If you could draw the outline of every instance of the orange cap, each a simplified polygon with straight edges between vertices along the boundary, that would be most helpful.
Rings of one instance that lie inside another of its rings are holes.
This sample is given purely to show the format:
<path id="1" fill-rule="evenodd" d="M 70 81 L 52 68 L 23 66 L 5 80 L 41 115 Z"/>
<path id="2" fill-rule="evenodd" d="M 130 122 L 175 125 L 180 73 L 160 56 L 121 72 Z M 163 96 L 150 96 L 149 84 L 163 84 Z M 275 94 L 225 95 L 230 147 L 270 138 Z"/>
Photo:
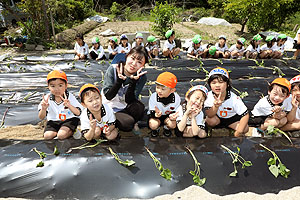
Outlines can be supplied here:
<path id="1" fill-rule="evenodd" d="M 283 78 L 277 78 L 270 84 L 272 85 L 273 84 L 277 84 L 285 87 L 288 88 L 289 92 L 291 91 L 291 84 L 287 79 Z"/>
<path id="2" fill-rule="evenodd" d="M 168 72 L 164 72 L 160 74 L 157 78 L 156 83 L 163 85 L 170 88 L 175 88 L 177 83 L 177 77 L 172 73 Z"/>
<path id="3" fill-rule="evenodd" d="M 49 74 L 48 72 L 47 78 L 47 82 L 52 79 L 57 79 L 57 78 L 65 80 L 67 83 L 67 77 L 65 73 L 66 72 L 64 72 L 60 70 L 55 70 L 51 71 Z"/>
<path id="4" fill-rule="evenodd" d="M 81 93 L 88 88 L 92 88 L 96 89 L 99 93 L 100 95 L 100 91 L 99 90 L 95 85 L 91 84 L 87 83 L 89 84 L 85 84 L 80 88 L 79 95 L 80 99 L 81 97 Z"/>

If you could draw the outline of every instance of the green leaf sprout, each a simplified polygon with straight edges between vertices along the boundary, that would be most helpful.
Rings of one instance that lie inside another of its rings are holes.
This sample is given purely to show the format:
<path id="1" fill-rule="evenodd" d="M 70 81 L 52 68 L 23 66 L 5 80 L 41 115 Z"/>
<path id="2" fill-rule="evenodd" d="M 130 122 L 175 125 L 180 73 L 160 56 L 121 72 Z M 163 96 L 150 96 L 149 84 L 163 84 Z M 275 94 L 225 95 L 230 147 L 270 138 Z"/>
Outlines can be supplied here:
<path id="1" fill-rule="evenodd" d="M 197 160 L 195 156 L 191 150 L 187 147 L 185 148 L 188 150 L 192 157 L 195 163 L 195 168 L 192 172 L 192 170 L 189 172 L 193 177 L 194 184 L 195 183 L 199 186 L 203 186 L 201 185 L 205 184 L 206 180 L 206 178 L 201 179 L 200 176 L 200 164 Z"/>
<path id="2" fill-rule="evenodd" d="M 133 166 L 135 163 L 136 162 L 132 160 L 128 160 L 124 161 L 120 159 L 118 155 L 109 147 L 108 148 L 108 149 L 113 156 L 120 164 L 125 166 L 128 167 Z"/>

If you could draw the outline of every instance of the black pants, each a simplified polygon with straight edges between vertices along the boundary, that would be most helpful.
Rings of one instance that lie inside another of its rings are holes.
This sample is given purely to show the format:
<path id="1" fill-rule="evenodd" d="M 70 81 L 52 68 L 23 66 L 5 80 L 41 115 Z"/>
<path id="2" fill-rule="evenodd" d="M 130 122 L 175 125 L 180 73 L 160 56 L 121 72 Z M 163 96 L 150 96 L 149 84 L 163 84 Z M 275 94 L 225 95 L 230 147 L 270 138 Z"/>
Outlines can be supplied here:
<path id="1" fill-rule="evenodd" d="M 95 60 L 97 57 L 98 59 L 98 54 L 97 54 L 93 51 L 91 51 L 90 54 L 91 58 Z M 100 60 L 105 60 L 106 58 L 106 57 L 104 54 L 101 59 L 100 57 Z"/>
<path id="2" fill-rule="evenodd" d="M 116 118 L 116 127 L 120 129 L 118 130 L 129 132 L 127 131 L 132 131 L 136 122 L 142 119 L 144 114 L 144 109 L 145 107 L 143 103 L 137 100 L 132 103 L 127 105 L 126 108 L 116 113 L 115 112 Z"/>

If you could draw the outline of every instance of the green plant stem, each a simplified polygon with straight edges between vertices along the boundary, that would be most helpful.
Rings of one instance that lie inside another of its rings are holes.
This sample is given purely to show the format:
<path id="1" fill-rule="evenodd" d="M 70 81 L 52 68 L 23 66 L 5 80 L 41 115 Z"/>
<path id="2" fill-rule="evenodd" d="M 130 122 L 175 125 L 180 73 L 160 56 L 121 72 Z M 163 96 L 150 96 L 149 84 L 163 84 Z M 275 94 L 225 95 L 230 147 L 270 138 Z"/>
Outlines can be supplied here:
<path id="1" fill-rule="evenodd" d="M 273 155 L 274 159 L 278 159 L 279 163 L 282 163 L 280 159 L 275 152 L 271 150 L 265 146 L 261 144 L 259 144 L 260 146 L 267 150 Z"/>

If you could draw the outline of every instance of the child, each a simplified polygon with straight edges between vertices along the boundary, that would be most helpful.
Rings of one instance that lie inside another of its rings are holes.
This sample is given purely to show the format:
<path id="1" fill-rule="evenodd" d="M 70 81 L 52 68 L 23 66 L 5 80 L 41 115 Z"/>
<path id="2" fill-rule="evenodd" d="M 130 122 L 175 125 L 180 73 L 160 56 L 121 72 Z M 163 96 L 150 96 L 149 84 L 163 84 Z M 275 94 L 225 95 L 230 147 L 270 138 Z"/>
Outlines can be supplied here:
<path id="1" fill-rule="evenodd" d="M 296 50 L 294 54 L 293 59 L 297 59 L 297 58 L 300 53 L 300 28 L 299 28 L 294 39 L 294 49 L 296 49 Z"/>
<path id="2" fill-rule="evenodd" d="M 205 124 L 204 115 L 202 111 L 203 105 L 204 102 L 208 94 L 208 92 L 207 88 L 201 85 L 198 85 L 194 86 L 188 90 L 185 96 L 185 103 L 181 106 L 178 109 L 179 114 L 177 120 L 177 126 L 179 131 L 183 137 L 192 137 L 197 136 L 201 138 L 203 138 L 207 136 L 207 134 L 205 130 Z"/>
<path id="3" fill-rule="evenodd" d="M 193 39 L 192 40 L 191 46 L 188 48 L 187 55 L 188 57 L 195 58 L 201 57 L 204 51 L 204 50 L 201 46 L 201 41 L 202 39 L 200 35 L 195 35 Z"/>
<path id="4" fill-rule="evenodd" d="M 254 59 L 258 58 L 258 56 L 260 53 L 260 47 L 261 39 L 262 39 L 260 35 L 258 34 L 254 36 L 253 37 L 251 41 L 249 46 L 247 47 L 245 56 L 247 60 L 248 59 Z"/>
<path id="5" fill-rule="evenodd" d="M 111 140 L 115 139 L 119 133 L 115 127 L 115 123 L 116 119 L 113 110 L 107 105 L 102 103 L 102 98 L 100 92 L 98 88 L 91 84 L 85 84 L 80 88 L 79 94 L 81 101 L 82 105 L 85 107 L 80 117 L 81 124 L 81 128 L 83 136 L 89 141 L 93 139 L 99 139 L 102 134 L 106 139 Z"/>
<path id="6" fill-rule="evenodd" d="M 124 53 L 126 54 L 131 50 L 131 46 L 129 42 L 128 44 L 128 37 L 124 34 L 123 33 L 120 37 L 120 42 L 118 50 L 118 53 Z"/>
<path id="7" fill-rule="evenodd" d="M 226 43 L 226 36 L 222 35 L 220 35 L 219 38 L 219 42 L 215 44 L 215 46 L 217 49 L 217 53 L 219 54 L 219 58 L 229 58 L 230 56 L 229 48 L 228 47 Z"/>
<path id="8" fill-rule="evenodd" d="M 284 53 L 285 43 L 287 40 L 287 35 L 283 34 L 279 34 L 281 35 L 278 35 L 275 49 L 277 50 L 274 52 L 274 56 L 273 58 L 281 59 L 280 58 L 282 57 Z"/>
<path id="9" fill-rule="evenodd" d="M 52 70 L 47 76 L 47 82 L 50 92 L 50 93 L 44 96 L 41 102 L 38 107 L 39 112 L 38 117 L 43 120 L 47 115 L 47 124 L 44 131 L 44 139 L 52 139 L 56 137 L 56 135 L 58 139 L 65 139 L 71 136 L 76 129 L 79 121 L 79 117 L 81 113 L 81 106 L 73 95 L 67 91 L 67 78 L 66 74 L 62 71 L 56 70 Z"/>
<path id="10" fill-rule="evenodd" d="M 127 55 L 125 63 L 112 64 L 107 70 L 104 77 L 103 89 L 102 90 L 103 103 L 108 104 L 114 111 L 116 115 L 116 126 L 119 130 L 124 131 L 131 131 L 135 125 L 144 115 L 144 104 L 138 101 L 138 97 L 142 90 L 147 80 L 146 73 L 148 72 L 141 72 L 148 60 L 148 55 L 143 46 L 138 46 L 140 47 L 132 48 L 131 50 Z"/>
<path id="11" fill-rule="evenodd" d="M 204 51 L 202 55 L 203 58 L 215 58 L 215 59 L 219 58 L 219 52 L 218 52 L 216 47 L 214 46 L 210 46 L 209 48 L 209 44 L 206 49 Z"/>
<path id="12" fill-rule="evenodd" d="M 111 37 L 109 41 L 108 51 L 109 53 L 109 59 L 113 59 L 118 52 L 119 46 L 117 45 L 118 39 L 115 37 Z"/>
<path id="13" fill-rule="evenodd" d="M 232 58 L 237 58 L 241 59 L 243 56 L 245 51 L 244 46 L 244 45 L 246 41 L 244 38 L 239 38 L 236 43 L 237 44 L 232 45 L 229 50 Z"/>
<path id="14" fill-rule="evenodd" d="M 269 59 L 274 57 L 274 53 L 276 49 L 276 44 L 275 46 L 276 40 L 274 36 L 267 36 L 265 41 L 268 43 L 264 45 L 261 47 L 261 52 L 260 56 L 262 59 L 266 59 L 270 58 Z"/>
<path id="15" fill-rule="evenodd" d="M 284 126 L 287 122 L 286 112 L 288 112 L 288 108 L 287 101 L 284 101 L 289 95 L 291 88 L 291 84 L 287 79 L 283 78 L 276 78 L 270 85 L 268 89 L 268 95 L 259 100 L 257 104 L 256 104 L 251 112 L 251 117 L 249 121 L 249 125 L 253 126 L 258 127 L 262 130 L 266 130 L 269 125 L 280 128 Z"/>
<path id="16" fill-rule="evenodd" d="M 104 50 L 100 43 L 100 41 L 98 37 L 94 37 L 92 40 L 92 48 L 90 52 L 90 57 L 95 60 L 102 60 L 106 59 L 105 55 L 104 54 Z"/>
<path id="17" fill-rule="evenodd" d="M 148 43 L 146 45 L 146 47 L 145 47 L 148 52 L 149 57 L 150 59 L 155 58 L 155 59 L 158 58 L 159 52 L 159 48 L 157 44 L 157 38 L 156 40 L 155 36 L 149 36 L 147 39 Z"/>
<path id="18" fill-rule="evenodd" d="M 77 60 L 80 60 L 87 59 L 89 52 L 89 48 L 88 46 L 84 41 L 83 35 L 80 33 L 79 32 L 76 36 L 75 41 L 76 39 L 75 48 L 74 46 L 75 54 L 75 58 L 73 59 Z"/>
<path id="19" fill-rule="evenodd" d="M 165 34 L 166 39 L 167 39 L 165 43 L 164 42 L 163 55 L 164 56 L 172 59 L 180 53 L 180 48 L 176 48 L 176 44 L 174 38 L 175 40 L 175 31 L 173 30 L 168 30 Z"/>
<path id="20" fill-rule="evenodd" d="M 228 70 L 218 67 L 212 70 L 209 74 L 208 84 L 212 91 L 209 92 L 206 100 L 204 104 L 206 111 L 207 118 L 206 119 L 207 124 L 211 127 L 224 128 L 228 127 L 235 130 L 234 136 L 237 137 L 242 136 L 247 133 L 249 128 L 247 124 L 248 124 L 249 116 L 247 108 L 244 104 L 242 100 L 237 95 L 230 91 L 231 89 L 231 82 L 229 78 Z"/>
<path id="21" fill-rule="evenodd" d="M 171 137 L 172 133 L 170 129 L 176 129 L 176 119 L 179 113 L 174 113 L 180 105 L 180 97 L 176 92 L 175 94 L 176 89 L 175 88 L 177 83 L 177 79 L 175 75 L 169 72 L 162 72 L 157 78 L 156 83 L 156 92 L 151 95 L 149 101 L 149 109 L 148 113 L 149 117 L 149 127 L 151 130 L 151 136 L 156 138 L 159 134 L 159 128 L 161 125 L 165 125 L 163 134 L 167 137 Z"/>
<path id="22" fill-rule="evenodd" d="M 132 45 L 132 48 L 139 46 L 140 46 L 144 47 L 143 38 L 143 34 L 141 33 L 137 33 L 135 39 L 135 40 Z"/>

